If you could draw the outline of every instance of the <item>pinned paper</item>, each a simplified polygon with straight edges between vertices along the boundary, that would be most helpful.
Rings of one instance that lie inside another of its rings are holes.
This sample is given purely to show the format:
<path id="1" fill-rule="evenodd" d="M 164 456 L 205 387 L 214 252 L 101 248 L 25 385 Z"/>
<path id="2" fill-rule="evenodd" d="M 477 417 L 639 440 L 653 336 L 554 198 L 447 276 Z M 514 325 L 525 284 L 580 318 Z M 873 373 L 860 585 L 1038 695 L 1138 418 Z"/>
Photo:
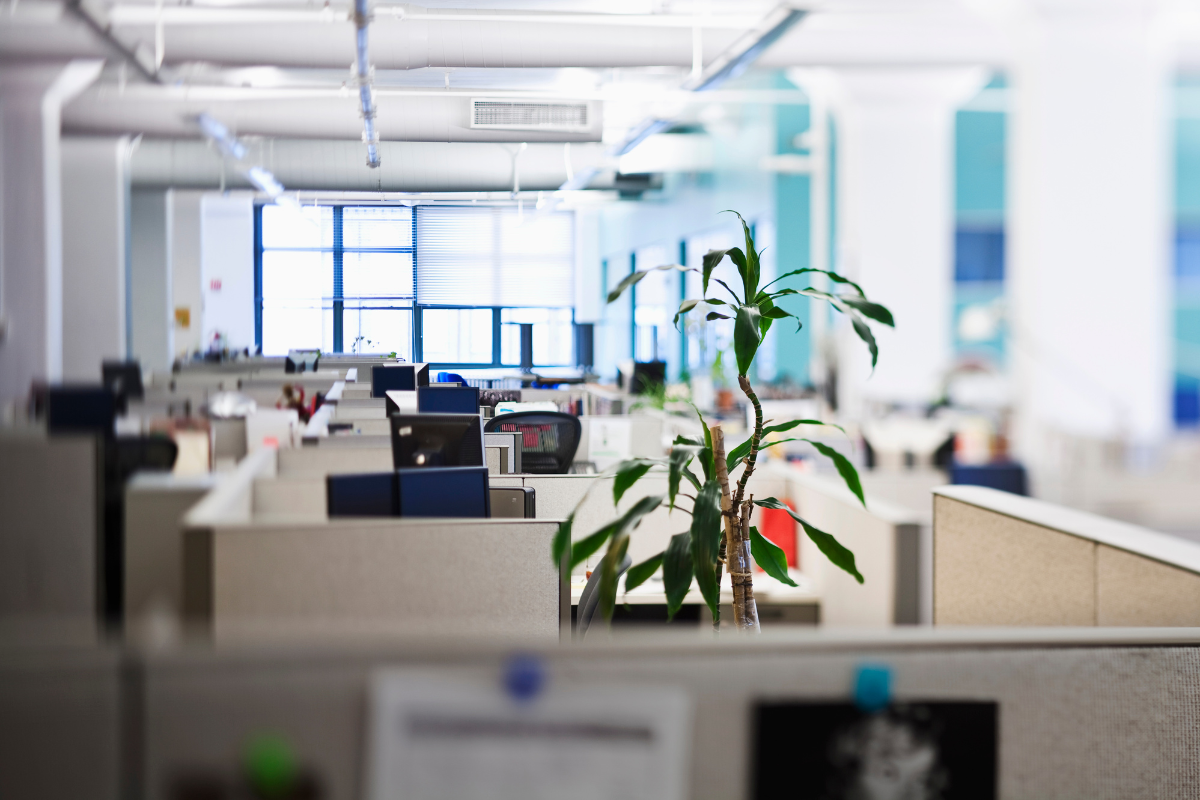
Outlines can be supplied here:
<path id="1" fill-rule="evenodd" d="M 464 672 L 461 677 L 415 670 L 391 670 L 376 675 L 371 691 L 367 796 L 371 800 L 453 798 L 460 800 L 560 800 L 564 798 L 623 798 L 627 800 L 680 800 L 687 796 L 688 749 L 692 738 L 689 697 L 682 689 L 668 686 L 616 686 L 574 685 L 546 681 L 544 664 L 535 658 L 517 657 L 507 661 L 498 677 Z"/>

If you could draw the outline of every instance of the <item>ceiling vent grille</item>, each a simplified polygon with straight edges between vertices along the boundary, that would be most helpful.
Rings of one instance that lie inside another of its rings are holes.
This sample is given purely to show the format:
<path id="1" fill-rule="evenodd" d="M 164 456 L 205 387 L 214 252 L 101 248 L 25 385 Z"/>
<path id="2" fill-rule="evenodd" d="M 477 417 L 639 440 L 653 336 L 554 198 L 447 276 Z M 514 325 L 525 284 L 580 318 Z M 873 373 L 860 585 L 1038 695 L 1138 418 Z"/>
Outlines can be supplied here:
<path id="1" fill-rule="evenodd" d="M 588 130 L 589 110 L 587 102 L 567 103 L 473 99 L 471 128 L 492 129 L 541 130 L 550 131 L 577 132 Z"/>

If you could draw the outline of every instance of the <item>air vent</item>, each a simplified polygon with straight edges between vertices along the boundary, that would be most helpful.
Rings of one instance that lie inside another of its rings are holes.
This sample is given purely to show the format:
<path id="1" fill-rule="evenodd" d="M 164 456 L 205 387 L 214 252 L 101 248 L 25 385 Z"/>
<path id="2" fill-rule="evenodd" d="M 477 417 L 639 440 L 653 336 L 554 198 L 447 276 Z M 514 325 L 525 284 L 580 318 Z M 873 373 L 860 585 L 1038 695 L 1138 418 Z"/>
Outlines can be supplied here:
<path id="1" fill-rule="evenodd" d="M 550 131 L 577 132 L 588 130 L 589 110 L 587 102 L 571 103 L 561 103 L 472 99 L 472 128 L 487 129 L 541 130 Z"/>

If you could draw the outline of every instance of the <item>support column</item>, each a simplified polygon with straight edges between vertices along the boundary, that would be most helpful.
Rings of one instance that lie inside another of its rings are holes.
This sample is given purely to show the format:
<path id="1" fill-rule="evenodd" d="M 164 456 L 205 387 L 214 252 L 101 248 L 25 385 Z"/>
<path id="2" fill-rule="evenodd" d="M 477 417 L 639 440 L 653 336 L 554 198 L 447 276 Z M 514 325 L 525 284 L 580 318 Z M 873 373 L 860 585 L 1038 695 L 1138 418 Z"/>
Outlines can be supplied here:
<path id="1" fill-rule="evenodd" d="M 0 202 L 0 231 L 4 240 L 0 253 L 0 402 L 10 402 L 26 395 L 33 380 L 56 381 L 62 378 L 63 355 L 62 194 L 60 162 L 61 106 L 95 79 L 103 63 L 99 61 L 74 61 L 67 64 L 7 65 L 0 72 L 0 177 L 3 183 L 3 198 Z"/>
<path id="2" fill-rule="evenodd" d="M 142 363 L 143 367 L 158 370 L 169 369 L 174 356 L 173 335 L 172 257 L 173 189 L 137 189 L 132 192 L 130 234 L 130 277 L 131 281 L 130 302 L 131 355 Z"/>
<path id="3" fill-rule="evenodd" d="M 852 417 L 861 417 L 868 402 L 928 403 L 938 397 L 942 379 L 952 360 L 951 329 L 953 273 L 953 115 L 956 107 L 984 84 L 985 72 L 975 69 L 902 69 L 822 70 L 817 91 L 831 101 L 837 132 L 836 159 L 836 251 L 834 269 L 861 283 L 871 299 L 889 306 L 896 320 L 895 332 L 875 325 L 880 354 L 878 367 L 872 375 L 867 349 L 846 324 L 838 335 L 838 410 Z"/>
<path id="4" fill-rule="evenodd" d="M 1168 117 L 1165 103 L 1168 75 L 1153 16 L 1154 3 L 1131 0 L 1082 5 L 1061 0 L 1028 2 L 1015 38 L 1018 44 L 1011 113 L 1009 295 L 1012 361 L 1016 383 L 1016 446 L 1021 457 L 1036 461 L 1047 455 L 1047 439 L 1056 433 L 1149 446 L 1166 436 L 1170 428 L 1169 185 Z"/>
<path id="5" fill-rule="evenodd" d="M 102 360 L 127 357 L 127 292 L 129 201 L 129 139 L 121 138 L 67 138 L 62 141 L 63 271 L 63 379 L 70 381 L 99 381 Z"/>

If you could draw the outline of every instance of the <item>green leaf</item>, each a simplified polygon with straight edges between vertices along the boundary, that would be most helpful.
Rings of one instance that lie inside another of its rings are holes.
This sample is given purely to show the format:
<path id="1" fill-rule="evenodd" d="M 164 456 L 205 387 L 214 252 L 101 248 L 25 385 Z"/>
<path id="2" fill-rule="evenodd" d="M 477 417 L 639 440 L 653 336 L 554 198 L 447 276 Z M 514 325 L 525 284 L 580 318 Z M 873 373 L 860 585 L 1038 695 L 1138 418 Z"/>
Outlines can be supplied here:
<path id="1" fill-rule="evenodd" d="M 854 329 L 859 338 L 866 343 L 871 354 L 871 365 L 873 370 L 877 364 L 878 352 L 878 348 L 874 337 L 871 331 L 865 322 L 855 314 L 849 314 Z"/>
<path id="2" fill-rule="evenodd" d="M 717 283 L 721 284 L 730 294 L 734 298 L 734 303 L 722 303 L 725 305 L 729 305 L 733 307 L 740 305 L 742 301 L 732 289 L 722 279 L 715 279 Z"/>
<path id="3" fill-rule="evenodd" d="M 712 321 L 718 319 L 730 319 L 730 317 L 726 315 L 721 314 L 717 312 L 711 312 L 707 314 L 706 319 L 708 321 Z"/>
<path id="4" fill-rule="evenodd" d="M 630 539 L 628 533 L 623 533 L 618 536 L 614 537 L 600 565 L 601 572 L 598 603 L 605 622 L 611 622 L 616 599 L 620 565 L 624 558 L 627 551 Z"/>
<path id="5" fill-rule="evenodd" d="M 727 458 L 727 469 L 731 471 L 736 468 L 749 453 L 750 447 L 750 440 L 748 440 L 737 448 L 742 451 L 735 456 Z M 759 453 L 771 446 L 779 444 L 797 441 L 809 441 L 805 439 L 795 438 L 788 438 L 769 441 L 764 439 L 760 442 Z"/>
<path id="6" fill-rule="evenodd" d="M 711 250 L 702 257 L 702 292 L 707 295 L 711 274 L 719 263 L 725 258 L 729 251 L 727 250 Z"/>
<path id="7" fill-rule="evenodd" d="M 806 534 L 818 547 L 825 556 L 835 565 L 853 576 L 860 584 L 864 582 L 864 577 L 857 571 L 854 554 L 838 542 L 835 537 L 816 528 L 805 521 L 789 508 L 774 497 L 761 500 L 753 500 L 754 504 L 764 508 L 773 508 L 785 511 L 804 528 Z"/>
<path id="8" fill-rule="evenodd" d="M 692 561 L 699 589 L 715 618 L 719 613 L 719 597 L 720 589 L 716 576 L 716 567 L 722 533 L 721 492 L 719 484 L 714 480 L 706 483 L 698 493 L 693 508 L 693 518 L 690 532 Z"/>
<path id="9" fill-rule="evenodd" d="M 673 325 L 678 326 L 680 318 L 688 313 L 703 301 L 690 299 L 682 301 L 677 312 L 674 317 Z"/>
<path id="10" fill-rule="evenodd" d="M 564 521 L 559 526 L 552 543 L 552 558 L 556 569 L 560 569 L 562 564 L 563 557 L 571 542 L 571 533 L 575 511 L 572 511 Z"/>
<path id="11" fill-rule="evenodd" d="M 643 517 L 656 509 L 664 499 L 662 495 L 642 497 L 637 503 L 616 520 L 609 523 L 572 546 L 570 569 L 581 563 L 600 548 L 611 537 L 617 537 L 637 527 Z"/>
<path id="12" fill-rule="evenodd" d="M 693 565 L 691 553 L 691 535 L 688 531 L 672 536 L 663 557 L 663 578 L 668 610 L 668 620 L 672 619 L 678 611 L 691 586 L 693 578 Z"/>
<path id="13" fill-rule="evenodd" d="M 747 375 L 761 341 L 759 331 L 760 312 L 756 306 L 744 305 L 738 308 L 734 333 L 734 345 L 739 375 Z"/>
<path id="14" fill-rule="evenodd" d="M 763 310 L 761 303 L 759 307 L 763 317 L 770 319 L 780 319 L 795 316 L 790 313 L 777 306 L 772 305 Z"/>
<path id="15" fill-rule="evenodd" d="M 894 328 L 894 322 L 891 312 L 882 305 L 869 301 L 864 298 L 847 295 L 839 295 L 840 299 L 847 305 L 857 310 L 867 317 L 871 319 Z"/>
<path id="16" fill-rule="evenodd" d="M 744 231 L 745 255 L 744 264 L 739 264 L 739 272 L 742 278 L 746 299 L 752 298 L 757 294 L 760 271 L 759 258 L 755 248 L 755 244 L 749 227 L 745 220 L 736 210 L 726 210 L 721 213 L 732 213 L 736 215 Z"/>
<path id="17" fill-rule="evenodd" d="M 864 508 L 866 507 L 865 498 L 860 479 L 856 469 L 850 461 L 841 453 L 828 445 L 808 439 L 804 439 L 822 454 L 832 460 L 844 482 L 860 501 Z"/>
<path id="18" fill-rule="evenodd" d="M 625 290 L 635 285 L 651 272 L 672 270 L 681 271 L 696 271 L 680 265 L 670 264 L 656 267 L 646 270 L 635 271 L 626 276 L 607 296 L 607 303 L 611 303 L 618 299 Z"/>
<path id="19" fill-rule="evenodd" d="M 702 414 L 695 405 L 688 401 L 689 404 L 693 409 L 697 415 L 704 431 L 704 441 L 705 449 L 700 452 L 699 458 L 706 482 L 712 479 L 715 475 L 715 469 L 714 458 L 712 448 L 712 439 L 711 432 L 704 419 Z"/>
<path id="20" fill-rule="evenodd" d="M 625 591 L 628 592 L 641 585 L 653 575 L 663 563 L 665 552 L 664 551 L 630 568 L 626 574 L 625 585 Z"/>
<path id="21" fill-rule="evenodd" d="M 809 425 L 831 427 L 836 428 L 844 434 L 848 435 L 840 425 L 813 420 L 805 419 L 797 419 L 784 423 L 764 427 L 762 433 L 764 437 L 770 433 L 785 432 L 801 425 Z"/>
<path id="22" fill-rule="evenodd" d="M 859 285 L 835 272 L 813 268 L 805 268 L 791 271 L 777 277 L 762 288 L 764 290 L 775 283 L 788 277 L 808 273 L 819 273 L 827 275 L 831 280 L 854 288 L 860 296 L 865 297 L 865 293 Z"/>
<path id="23" fill-rule="evenodd" d="M 751 552 L 755 561 L 768 575 L 786 585 L 794 587 L 798 586 L 788 573 L 788 568 L 786 555 L 783 550 L 774 543 L 762 536 L 756 527 L 751 526 L 750 531 Z"/>
<path id="24" fill-rule="evenodd" d="M 668 493 L 669 508 L 673 511 L 684 469 L 687 465 L 703 448 L 697 445 L 687 445 L 679 444 L 672 447 L 669 460 Z"/>
<path id="25" fill-rule="evenodd" d="M 697 477 L 686 465 L 681 471 L 682 476 L 687 479 L 692 486 L 698 491 L 701 489 L 701 484 Z M 711 459 L 711 452 L 706 449 L 701 451 L 708 454 Z"/>
<path id="26" fill-rule="evenodd" d="M 622 461 L 616 466 L 613 485 L 613 498 L 614 506 L 618 504 L 624 493 L 635 483 L 648 472 L 655 462 L 651 460 L 634 458 Z"/>

